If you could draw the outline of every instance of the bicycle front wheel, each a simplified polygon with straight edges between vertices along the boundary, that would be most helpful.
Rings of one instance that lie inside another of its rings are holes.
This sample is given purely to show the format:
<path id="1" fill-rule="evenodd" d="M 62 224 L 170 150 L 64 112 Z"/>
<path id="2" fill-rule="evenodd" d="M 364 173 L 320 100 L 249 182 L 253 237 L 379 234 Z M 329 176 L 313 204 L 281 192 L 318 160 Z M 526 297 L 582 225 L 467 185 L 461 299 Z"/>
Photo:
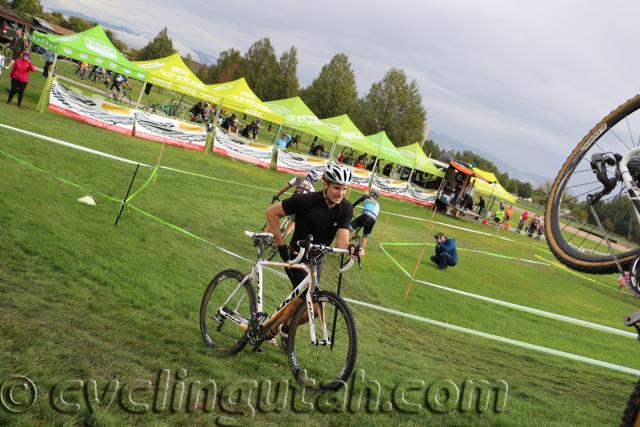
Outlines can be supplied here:
<path id="1" fill-rule="evenodd" d="M 627 195 L 626 185 L 621 181 L 617 183 L 616 187 L 593 206 L 602 224 L 604 231 L 598 226 L 587 200 L 588 195 L 597 193 L 604 188 L 592 170 L 590 162 L 594 154 L 622 154 L 640 146 L 640 94 L 621 105 L 610 113 L 591 130 L 573 150 L 563 165 L 550 189 L 545 212 L 545 230 L 549 248 L 562 263 L 575 270 L 596 274 L 609 274 L 617 271 L 616 258 L 625 269 L 640 252 L 640 228 L 633 205 Z M 613 177 L 615 166 L 609 166 L 607 172 L 609 177 Z M 612 244 L 610 250 L 607 240 Z"/>
<path id="2" fill-rule="evenodd" d="M 200 327 L 202 336 L 206 345 L 218 352 L 231 355 L 238 353 L 246 344 L 244 329 L 239 325 L 220 313 L 221 309 L 237 318 L 248 321 L 257 310 L 256 298 L 255 293 L 251 285 L 251 280 L 247 280 L 241 286 L 244 274 L 236 270 L 225 270 L 213 278 L 206 290 L 201 303 L 200 312 Z"/>
<path id="3" fill-rule="evenodd" d="M 633 393 L 630 396 L 625 409 L 621 422 L 621 427 L 640 427 L 640 382 L 636 383 Z"/>
<path id="4" fill-rule="evenodd" d="M 323 340 L 322 318 L 324 318 L 330 343 L 326 345 L 316 345 L 311 342 L 307 308 L 307 304 L 301 304 L 294 315 L 290 325 L 286 349 L 289 360 L 290 367 L 296 380 L 307 388 L 325 391 L 334 391 L 340 389 L 346 382 L 354 369 L 357 353 L 357 336 L 355 323 L 352 314 L 345 301 L 339 296 L 332 292 L 326 291 L 318 291 L 313 296 L 315 312 L 313 325 L 315 329 L 316 340 Z"/>

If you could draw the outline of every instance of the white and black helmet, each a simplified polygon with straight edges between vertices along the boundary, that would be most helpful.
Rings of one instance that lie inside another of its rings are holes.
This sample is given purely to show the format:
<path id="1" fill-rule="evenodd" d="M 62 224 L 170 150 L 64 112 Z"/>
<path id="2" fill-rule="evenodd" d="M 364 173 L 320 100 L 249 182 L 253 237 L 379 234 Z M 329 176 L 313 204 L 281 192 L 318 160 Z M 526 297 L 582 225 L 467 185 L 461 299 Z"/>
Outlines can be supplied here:
<path id="1" fill-rule="evenodd" d="M 371 188 L 370 193 L 369 191 L 370 196 L 374 197 L 375 198 L 379 198 L 380 194 L 379 190 L 374 188 Z"/>
<path id="2" fill-rule="evenodd" d="M 344 185 L 349 186 L 352 184 L 353 178 L 351 170 L 349 168 L 336 164 L 328 164 L 323 174 L 323 179 L 329 183 L 334 183 L 340 185 Z"/>
<path id="3" fill-rule="evenodd" d="M 321 178 L 319 174 L 314 170 L 308 170 L 307 173 L 306 178 L 307 178 L 312 181 L 315 182 L 319 181 Z"/>

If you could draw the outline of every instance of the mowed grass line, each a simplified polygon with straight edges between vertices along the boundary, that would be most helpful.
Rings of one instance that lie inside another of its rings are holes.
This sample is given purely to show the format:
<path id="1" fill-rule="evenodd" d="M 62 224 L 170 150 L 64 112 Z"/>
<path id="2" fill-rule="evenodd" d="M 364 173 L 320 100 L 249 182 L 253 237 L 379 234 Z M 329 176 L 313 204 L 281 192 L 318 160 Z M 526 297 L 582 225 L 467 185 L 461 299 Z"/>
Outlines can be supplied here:
<path id="1" fill-rule="evenodd" d="M 12 239 L 4 243 L 3 253 L 11 253 L 12 271 L 1 275 L 12 279 L 10 314 L 6 320 L 13 345 L 6 353 L 11 362 L 6 367 L 38 372 L 40 380 L 52 382 L 71 373 L 83 376 L 97 374 L 103 379 L 116 372 L 124 378 L 151 378 L 163 364 L 171 368 L 184 367 L 200 378 L 212 377 L 222 382 L 253 376 L 289 377 L 284 356 L 274 350 L 258 361 L 251 355 L 221 361 L 204 350 L 197 329 L 197 307 L 205 284 L 216 271 L 230 265 L 246 269 L 247 265 L 128 211 L 117 229 L 111 225 L 118 206 L 103 201 L 93 210 L 75 202 L 83 193 L 3 160 L 3 228 L 13 230 Z M 382 415 L 347 420 L 339 416 L 285 415 L 270 414 L 259 419 L 268 423 L 307 420 L 312 423 L 424 423 L 493 423 L 499 420 L 524 423 L 534 419 L 547 423 L 567 421 L 566 407 L 580 407 L 582 412 L 570 415 L 571 423 L 606 423 L 617 418 L 633 380 L 625 376 L 579 365 L 466 336 L 355 308 L 361 339 L 359 366 L 379 375 L 386 391 L 400 378 L 463 380 L 467 377 L 503 378 L 510 383 L 512 395 L 505 418 L 450 415 L 445 417 Z M 137 205 L 214 241 L 223 240 L 229 248 L 250 258 L 253 250 L 240 231 L 261 221 L 266 192 L 232 189 L 227 185 L 161 174 L 157 182 L 135 200 Z M 132 169 L 123 178 L 109 173 L 113 164 L 88 160 L 69 163 L 70 150 L 30 141 L 26 145 L 14 140 L 11 150 L 16 156 L 24 154 L 78 180 L 86 179 L 92 188 L 124 192 Z M 393 303 L 403 285 L 374 250 L 368 252 L 364 270 L 349 276 L 344 295 L 373 302 Z M 165 160 L 206 169 L 275 188 L 285 180 L 283 175 L 250 167 L 237 168 L 238 162 L 171 150 Z M 425 232 L 424 224 L 401 221 L 389 220 L 392 236 Z M 442 303 L 456 312 L 461 302 L 421 299 L 407 308 L 423 313 Z M 52 362 L 62 356 L 63 363 L 47 365 L 58 376 L 47 380 L 48 371 L 23 358 L 25 354 L 47 359 L 47 348 Z M 167 423 L 205 423 L 209 418 L 177 415 Z M 424 210 L 384 200 L 391 210 L 403 209 L 417 217 Z M 139 419 L 118 414 L 113 420 L 122 424 L 155 420 L 151 415 Z M 478 246 L 490 244 L 487 236 L 468 237 Z M 44 407 L 41 414 L 42 419 L 71 419 L 52 414 Z M 274 279 L 274 293 L 286 291 L 287 285 Z M 12 318 L 24 323 L 36 318 L 22 333 Z M 142 143 L 151 152 L 158 144 Z M 131 144 L 139 144 L 139 140 L 124 138 Z M 113 145 L 127 147 L 114 138 Z M 54 123 L 58 117 L 44 115 Z M 10 248 L 25 248 L 15 254 Z M 33 285 L 48 282 L 48 287 Z M 492 319 L 479 320 L 485 325 Z"/>

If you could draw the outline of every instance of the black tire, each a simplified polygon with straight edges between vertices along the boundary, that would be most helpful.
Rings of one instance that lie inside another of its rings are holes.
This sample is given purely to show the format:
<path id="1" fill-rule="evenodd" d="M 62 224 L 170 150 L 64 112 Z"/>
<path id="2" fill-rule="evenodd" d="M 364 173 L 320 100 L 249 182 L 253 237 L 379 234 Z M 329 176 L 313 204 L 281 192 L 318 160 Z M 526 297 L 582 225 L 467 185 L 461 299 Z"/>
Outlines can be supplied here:
<path id="1" fill-rule="evenodd" d="M 206 345 L 217 352 L 230 355 L 238 353 L 246 344 L 244 330 L 238 325 L 227 319 L 217 316 L 219 308 L 243 279 L 245 275 L 237 270 L 230 269 L 221 272 L 212 279 L 203 296 L 200 308 L 200 328 L 202 337 Z M 257 308 L 255 291 L 251 285 L 251 280 L 247 280 L 230 302 L 231 309 L 247 320 L 256 312 Z"/>
<path id="2" fill-rule="evenodd" d="M 561 226 L 561 205 L 567 184 L 575 173 L 576 175 L 581 171 L 576 171 L 579 162 L 583 160 L 592 147 L 599 147 L 598 143 L 606 134 L 608 138 L 615 136 L 620 139 L 612 129 L 617 124 L 625 119 L 640 108 L 640 95 L 637 95 L 615 109 L 597 124 L 580 142 L 571 153 L 560 170 L 550 190 L 545 212 L 545 232 L 549 248 L 556 258 L 565 265 L 575 270 L 592 274 L 608 274 L 617 272 L 617 268 L 613 254 L 598 254 L 581 251 L 569 243 L 563 234 L 563 230 L 567 225 Z M 623 268 L 627 267 L 640 252 L 640 248 L 635 248 L 617 253 L 618 259 Z"/>
<path id="3" fill-rule="evenodd" d="M 300 384 L 307 388 L 322 391 L 336 391 L 344 385 L 350 376 L 354 368 L 357 355 L 357 335 L 355 323 L 351 312 L 347 304 L 341 297 L 330 291 L 322 290 L 314 294 L 313 301 L 325 314 L 328 333 L 331 339 L 335 314 L 337 310 L 337 317 L 333 346 L 315 346 L 310 342 L 308 333 L 309 326 L 306 320 L 307 308 L 306 304 L 301 304 L 294 315 L 290 324 L 286 350 L 293 375 Z M 317 315 L 314 324 L 317 339 L 322 339 L 319 317 Z"/>
<path id="4" fill-rule="evenodd" d="M 629 427 L 640 426 L 640 419 L 639 415 L 640 405 L 640 380 L 635 386 L 633 392 L 630 396 L 625 409 L 623 415 L 620 425 L 623 427 Z"/>

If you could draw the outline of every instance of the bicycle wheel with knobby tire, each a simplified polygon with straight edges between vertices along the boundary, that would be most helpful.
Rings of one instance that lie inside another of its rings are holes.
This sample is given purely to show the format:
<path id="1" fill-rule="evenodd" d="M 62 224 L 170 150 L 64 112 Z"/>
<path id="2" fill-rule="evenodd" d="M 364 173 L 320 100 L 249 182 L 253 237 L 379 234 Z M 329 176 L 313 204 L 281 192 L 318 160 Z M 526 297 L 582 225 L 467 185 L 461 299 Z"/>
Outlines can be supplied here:
<path id="1" fill-rule="evenodd" d="M 354 369 L 357 353 L 357 336 L 355 323 L 352 314 L 345 301 L 339 296 L 332 292 L 324 290 L 314 293 L 313 300 L 316 313 L 314 320 L 316 339 L 323 340 L 320 316 L 324 316 L 331 345 L 314 345 L 310 339 L 307 308 L 307 304 L 301 304 L 294 315 L 290 324 L 286 351 L 289 359 L 290 367 L 294 376 L 298 382 L 307 388 L 325 391 L 334 391 L 340 389 L 346 382 Z"/>
<path id="2" fill-rule="evenodd" d="M 636 383 L 633 393 L 630 396 L 625 409 L 621 422 L 621 427 L 640 427 L 640 382 Z"/>
<path id="3" fill-rule="evenodd" d="M 573 150 L 563 165 L 550 189 L 545 212 L 545 229 L 548 245 L 553 254 L 564 264 L 575 270 L 595 274 L 609 274 L 617 271 L 616 258 L 623 268 L 627 267 L 640 252 L 640 229 L 632 202 L 628 199 L 626 186 L 621 180 L 593 206 L 604 229 L 604 234 L 593 215 L 591 207 L 586 198 L 601 191 L 604 187 L 592 170 L 591 163 L 593 154 L 622 154 L 640 146 L 640 94 L 621 105 L 610 113 L 587 134 Z M 615 173 L 615 165 L 609 165 L 606 170 L 608 178 L 612 178 Z"/>
<path id="4" fill-rule="evenodd" d="M 200 310 L 200 327 L 203 340 L 207 346 L 218 352 L 231 355 L 237 354 L 246 344 L 244 328 L 229 319 L 220 315 L 219 311 L 222 306 L 227 313 L 231 313 L 246 320 L 250 319 L 257 309 L 256 296 L 249 280 L 239 286 L 245 275 L 239 271 L 230 269 L 223 271 L 214 277 L 208 286 L 202 299 Z"/>

